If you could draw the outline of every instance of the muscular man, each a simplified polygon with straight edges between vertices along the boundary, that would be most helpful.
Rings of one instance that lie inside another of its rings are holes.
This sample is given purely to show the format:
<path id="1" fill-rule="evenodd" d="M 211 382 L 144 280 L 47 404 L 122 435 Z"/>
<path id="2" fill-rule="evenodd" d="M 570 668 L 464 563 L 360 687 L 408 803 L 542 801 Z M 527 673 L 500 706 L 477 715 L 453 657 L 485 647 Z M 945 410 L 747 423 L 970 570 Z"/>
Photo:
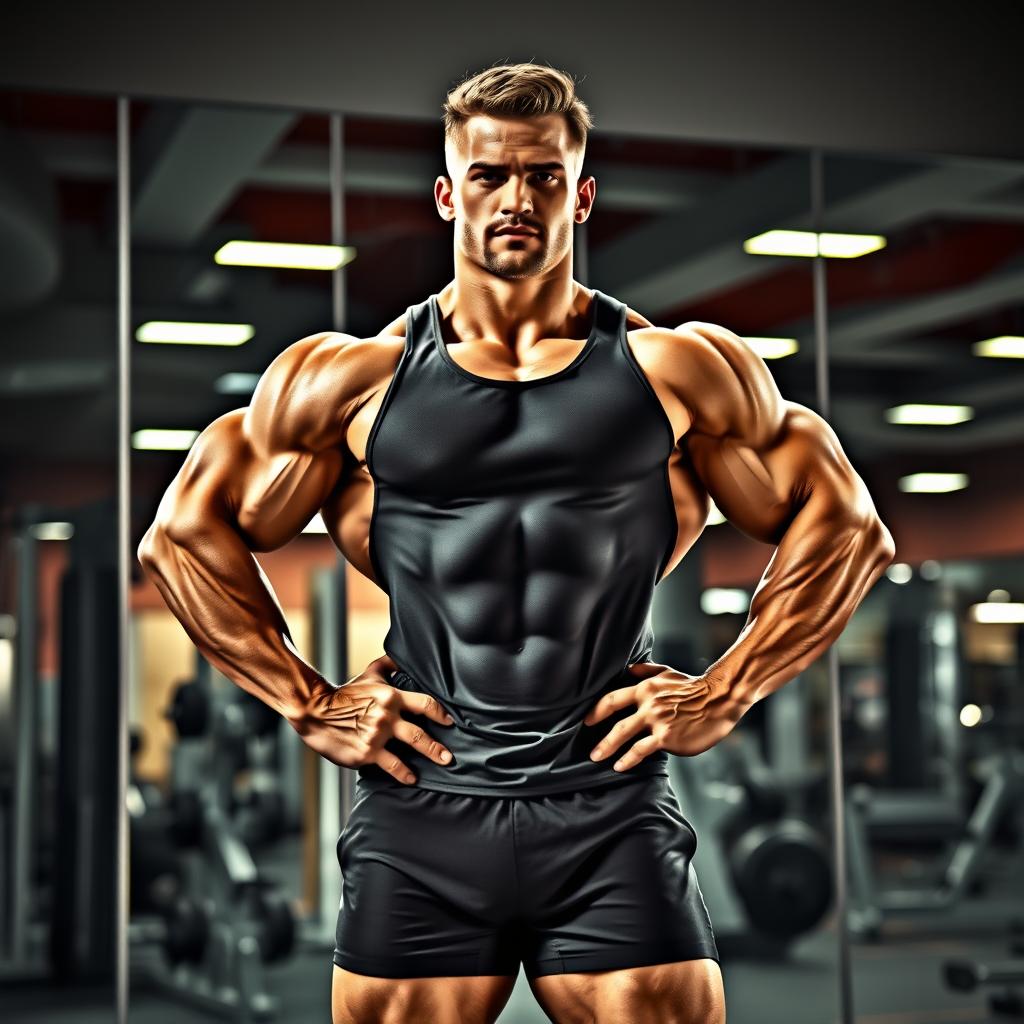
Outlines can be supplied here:
<path id="1" fill-rule="evenodd" d="M 724 991 L 713 933 L 691 863 L 697 840 L 667 781 L 667 755 L 697 755 L 728 735 L 746 710 L 800 672 L 827 649 L 894 554 L 892 539 L 828 425 L 811 410 L 782 399 L 763 361 L 729 329 L 700 321 L 666 329 L 572 277 L 573 225 L 589 218 L 597 190 L 594 177 L 580 177 L 590 116 L 566 74 L 536 64 L 492 67 L 452 90 L 445 105 L 446 170 L 433 186 L 438 213 L 454 225 L 454 280 L 369 339 L 328 332 L 299 339 L 272 361 L 247 407 L 219 417 L 197 439 L 139 548 L 139 558 L 196 645 L 226 676 L 279 711 L 315 752 L 359 772 L 355 805 L 338 845 L 345 886 L 334 954 L 334 1024 L 494 1022 L 522 964 L 540 1006 L 556 1022 L 722 1022 Z M 344 557 L 388 594 L 391 618 L 383 655 L 341 686 L 323 678 L 294 648 L 282 613 L 252 552 L 276 549 L 297 535 L 318 509 Z M 700 676 L 651 661 L 653 589 L 691 548 L 706 522 L 710 496 L 739 530 L 776 547 L 737 642 Z"/>

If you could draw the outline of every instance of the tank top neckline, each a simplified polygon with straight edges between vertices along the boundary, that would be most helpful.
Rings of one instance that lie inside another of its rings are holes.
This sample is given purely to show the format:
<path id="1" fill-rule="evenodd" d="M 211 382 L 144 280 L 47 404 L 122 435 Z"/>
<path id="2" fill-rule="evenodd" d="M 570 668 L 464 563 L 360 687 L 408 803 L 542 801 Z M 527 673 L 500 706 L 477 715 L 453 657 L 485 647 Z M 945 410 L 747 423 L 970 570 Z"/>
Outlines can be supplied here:
<path id="1" fill-rule="evenodd" d="M 527 388 L 549 383 L 558 380 L 577 368 L 592 351 L 599 335 L 601 294 L 597 289 L 593 289 L 592 314 L 591 329 L 583 347 L 569 364 L 552 374 L 524 381 L 497 379 L 476 374 L 462 367 L 449 352 L 441 331 L 437 293 L 431 294 L 427 299 L 430 326 L 434 337 L 435 346 L 443 361 L 456 373 L 474 382 L 487 386 L 502 388 Z"/>

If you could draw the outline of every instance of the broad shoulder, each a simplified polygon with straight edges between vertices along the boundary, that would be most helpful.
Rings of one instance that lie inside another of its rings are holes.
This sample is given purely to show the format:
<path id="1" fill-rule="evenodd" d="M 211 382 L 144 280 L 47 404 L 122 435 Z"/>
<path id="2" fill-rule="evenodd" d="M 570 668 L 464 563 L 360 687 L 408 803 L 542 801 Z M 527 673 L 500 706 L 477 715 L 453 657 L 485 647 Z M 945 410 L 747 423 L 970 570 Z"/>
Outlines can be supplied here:
<path id="1" fill-rule="evenodd" d="M 337 444 L 355 413 L 391 378 L 404 347 L 404 318 L 398 318 L 376 335 L 364 337 L 335 331 L 324 331 L 308 335 L 290 344 L 275 357 L 260 378 L 244 416 L 244 429 L 253 442 L 267 450 L 318 449 Z"/>
<path id="2" fill-rule="evenodd" d="M 747 440 L 757 448 L 779 432 L 785 412 L 785 403 L 765 362 L 743 338 L 722 325 L 699 321 L 689 321 L 674 328 L 650 325 L 629 330 L 630 347 L 647 374 L 686 408 L 694 431 L 716 437 L 729 435 Z"/>

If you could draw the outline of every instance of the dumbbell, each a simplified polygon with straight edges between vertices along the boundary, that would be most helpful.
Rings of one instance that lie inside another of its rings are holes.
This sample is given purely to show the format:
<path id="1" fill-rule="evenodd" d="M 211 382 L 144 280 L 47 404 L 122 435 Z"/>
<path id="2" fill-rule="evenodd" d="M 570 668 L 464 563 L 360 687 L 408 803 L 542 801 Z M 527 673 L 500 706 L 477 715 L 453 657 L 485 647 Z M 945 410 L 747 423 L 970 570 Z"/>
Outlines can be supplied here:
<path id="1" fill-rule="evenodd" d="M 237 814 L 237 822 L 246 841 L 254 845 L 264 845 L 281 837 L 287 830 L 287 810 L 284 796 L 280 788 L 249 787 L 240 791 L 232 791 L 231 808 L 233 813 Z"/>
<path id="2" fill-rule="evenodd" d="M 267 964 L 285 959 L 294 949 L 297 930 L 295 914 L 289 901 L 266 882 L 258 882 L 247 894 L 249 915 L 256 925 L 256 937 L 262 961 Z"/>
<path id="3" fill-rule="evenodd" d="M 171 704 L 164 714 L 173 724 L 180 738 L 194 738 L 205 734 L 210 721 L 210 704 L 207 692 L 198 680 L 191 680 L 180 683 L 175 690 Z"/>
<path id="4" fill-rule="evenodd" d="M 147 920 L 129 922 L 129 938 L 132 943 L 153 943 L 159 945 L 170 963 L 176 965 L 183 962 L 198 963 L 203 958 L 210 935 L 210 919 L 206 908 L 197 902 L 185 896 L 179 896 L 159 910 L 159 917 Z"/>

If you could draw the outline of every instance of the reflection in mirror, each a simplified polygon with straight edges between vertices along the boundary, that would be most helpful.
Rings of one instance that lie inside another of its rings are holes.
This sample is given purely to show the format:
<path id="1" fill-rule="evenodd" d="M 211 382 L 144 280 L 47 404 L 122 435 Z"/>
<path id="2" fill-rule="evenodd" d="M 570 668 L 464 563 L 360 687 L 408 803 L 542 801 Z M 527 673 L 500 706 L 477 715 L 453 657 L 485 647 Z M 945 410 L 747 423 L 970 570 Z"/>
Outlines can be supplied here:
<path id="1" fill-rule="evenodd" d="M 376 583 L 367 543 L 382 492 L 364 457 L 395 363 L 374 377 L 345 437 L 350 450 L 313 533 L 272 533 L 256 505 L 187 506 L 172 483 L 181 471 L 213 474 L 226 455 L 223 440 L 204 457 L 196 433 L 254 402 L 255 379 L 290 344 L 334 326 L 358 338 L 375 338 L 452 279 L 452 227 L 439 217 L 430 190 L 445 168 L 440 125 L 346 118 L 336 193 L 329 195 L 329 120 L 277 111 L 138 103 L 133 112 L 134 532 L 146 570 L 133 588 L 133 723 L 142 741 L 134 765 L 139 792 L 150 801 L 133 834 L 133 1008 L 202 1006 L 226 1014 L 225 996 L 266 1007 L 278 1019 L 322 1019 L 330 1010 L 331 965 L 349 964 L 348 994 L 372 969 L 352 943 L 372 941 L 350 923 L 361 902 L 373 920 L 414 922 L 387 903 L 402 892 L 395 871 L 375 886 L 366 882 L 367 865 L 471 849 L 474 869 L 508 855 L 509 842 L 475 850 L 457 828 L 440 843 L 415 840 L 435 818 L 406 816 L 386 835 L 388 800 L 374 794 L 377 817 L 361 814 L 367 773 L 333 766 L 253 694 L 268 677 L 256 629 L 244 657 L 230 663 L 238 638 L 203 644 L 212 622 L 188 611 L 238 586 L 240 621 L 269 582 L 296 652 L 333 684 L 350 681 L 384 653 L 385 636 L 407 604 Z M 812 287 L 806 258 L 755 251 L 754 239 L 773 228 L 807 228 L 809 195 L 807 155 L 620 137 L 594 131 L 583 170 L 599 182 L 593 216 L 575 231 L 576 277 L 664 328 L 700 319 L 734 330 L 762 356 L 786 399 L 814 407 Z M 785 1020 L 821 1022 L 835 1004 L 835 944 L 827 812 L 827 689 L 816 665 L 770 700 L 756 704 L 722 746 L 695 757 L 670 757 L 668 785 L 699 838 L 696 854 L 674 816 L 671 832 L 691 861 L 720 943 L 731 1021 L 763 1021 L 767 999 Z M 655 658 L 683 672 L 697 674 L 735 641 L 772 548 L 738 531 L 709 508 L 688 451 L 681 449 L 673 472 L 677 542 L 654 603 Z M 227 263 L 266 256 L 250 243 L 339 243 L 346 245 L 342 299 L 332 310 L 329 271 Z M 537 993 L 516 961 L 503 981 L 504 1024 L 546 1021 Z M 422 448 L 446 420 L 461 423 L 472 411 L 470 388 L 429 421 L 420 416 L 410 452 Z M 537 586 L 572 575 L 562 558 L 599 550 L 584 535 L 568 552 L 551 551 Z M 232 577 L 228 547 L 245 543 L 264 572 Z M 164 494 L 172 494 L 178 530 L 152 529 Z M 644 403 L 653 398 L 625 363 L 609 363 L 626 369 L 625 393 Z M 426 759 L 397 738 L 387 746 L 419 773 Z M 408 532 L 393 535 L 384 558 L 409 558 Z M 222 935 L 244 939 L 218 960 L 209 945 Z M 249 525 L 229 535 L 215 525 L 226 510 Z M 394 673 L 393 688 L 416 689 L 417 678 Z M 446 955 L 446 950 L 417 944 L 408 955 Z M 188 940 L 168 949 L 168 921 Z M 545 647 L 541 622 L 523 644 Z M 477 375 L 499 376 L 494 364 L 472 363 Z M 476 937 L 471 956 L 499 951 Z M 698 882 L 671 875 L 692 899 Z M 469 869 L 449 866 L 441 875 L 453 883 Z M 388 842 L 408 845 L 402 858 L 389 857 Z M 434 535 L 452 510 L 433 511 Z M 403 347 L 381 336 L 380 349 L 396 353 Z M 634 322 L 626 343 L 640 353 Z M 466 550 L 467 538 L 454 538 L 452 553 Z M 493 546 L 517 533 L 498 529 Z M 451 361 L 470 359 L 452 343 Z M 514 936 L 516 906 L 504 924 Z M 331 198 L 343 213 L 332 226 Z"/>
<path id="2" fill-rule="evenodd" d="M 337 866 L 323 878 L 325 847 L 332 855 L 338 832 L 321 829 L 321 762 L 337 776 L 341 770 L 316 756 L 277 712 L 220 671 L 224 664 L 199 652 L 193 620 L 160 590 L 167 573 L 147 574 L 138 565 L 130 599 L 135 672 L 131 687 L 132 729 L 138 740 L 132 770 L 140 811 L 132 817 L 131 1013 L 158 1015 L 161 1020 L 192 1020 L 197 1010 L 233 1020 L 243 1006 L 252 1019 L 321 1020 L 329 1016 L 330 953 L 340 888 Z M 200 432 L 213 423 L 235 422 L 249 403 L 258 378 L 281 350 L 302 338 L 332 328 L 331 272 L 352 255 L 332 247 L 327 117 L 282 110 L 139 101 L 132 103 L 132 405 L 133 554 Z M 337 578 L 337 557 L 318 518 L 267 544 L 250 537 L 251 601 L 264 572 L 283 613 L 291 648 L 311 664 L 323 664 L 317 650 L 335 649 L 344 632 L 345 604 L 332 604 L 333 620 L 316 619 L 319 577 Z M 210 537 L 219 564 L 191 579 L 195 594 L 232 586 L 226 554 L 241 543 L 210 511 L 193 522 Z M 224 443 L 207 458 L 211 477 L 232 453 Z M 260 675 L 256 646 L 251 648 L 250 678 Z M 331 677 L 344 682 L 344 662 L 336 657 Z M 322 903 L 333 902 L 331 921 L 322 922 Z M 238 612 L 237 633 L 245 629 L 244 612 Z"/>
<path id="3" fill-rule="evenodd" d="M 116 111 L 113 99 L 0 90 L 0 526 L 0 1015 L 5 1020 L 55 1020 L 69 1007 L 93 1020 L 109 1020 L 114 1008 L 117 778 L 116 406 Z"/>
<path id="4" fill-rule="evenodd" d="M 698 834 L 694 864 L 722 956 L 729 1022 L 757 1022 L 766 1018 L 814 1024 L 836 1018 L 839 973 L 830 802 L 829 684 L 825 659 L 820 657 L 780 688 L 753 703 L 726 737 L 702 754 L 671 759 L 670 773 L 683 810 Z M 695 321 L 720 325 L 740 336 L 762 358 L 783 400 L 816 411 L 815 302 L 808 236 L 812 231 L 810 163 L 807 153 L 735 153 L 735 173 L 710 185 L 675 219 L 670 253 L 683 251 L 687 270 L 668 286 L 685 300 L 661 314 L 658 321 L 673 326 Z M 735 519 L 745 518 L 745 528 L 728 519 L 712 500 L 706 528 L 688 555 L 659 587 L 655 605 L 655 659 L 691 673 L 720 661 L 752 627 L 751 601 L 778 549 L 751 524 L 760 519 L 743 500 L 733 508 Z M 725 494 L 720 473 L 702 480 Z M 697 449 L 685 440 L 680 446 L 689 455 Z M 787 575 L 778 562 L 775 577 Z"/>
<path id="5" fill-rule="evenodd" d="M 827 157 L 825 232 L 873 237 L 872 249 L 856 259 L 829 259 L 829 363 L 835 429 L 862 471 L 896 542 L 896 559 L 851 621 L 837 645 L 841 669 L 851 927 L 857 1012 L 914 1021 L 987 1019 L 999 1008 L 1010 1009 L 1024 998 L 1024 962 L 1017 932 L 1024 904 L 1021 887 L 1024 796 L 1022 753 L 1022 508 L 1024 341 L 1021 268 L 1024 251 L 1020 198 L 1024 166 L 1012 162 L 832 154 Z M 997 961 L 1004 967 L 997 985 L 989 969 Z"/>

